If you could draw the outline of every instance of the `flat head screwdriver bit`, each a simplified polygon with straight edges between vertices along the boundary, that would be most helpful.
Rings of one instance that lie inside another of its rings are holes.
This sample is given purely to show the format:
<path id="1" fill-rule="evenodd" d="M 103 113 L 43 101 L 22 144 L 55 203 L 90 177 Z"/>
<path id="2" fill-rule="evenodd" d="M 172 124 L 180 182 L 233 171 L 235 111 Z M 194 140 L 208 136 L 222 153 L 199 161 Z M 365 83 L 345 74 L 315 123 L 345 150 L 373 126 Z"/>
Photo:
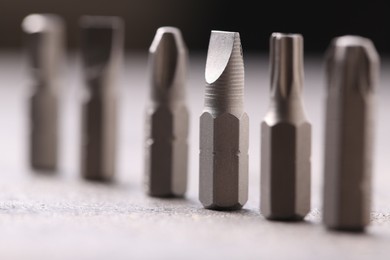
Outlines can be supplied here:
<path id="1" fill-rule="evenodd" d="M 325 143 L 323 205 L 323 222 L 327 228 L 339 230 L 363 231 L 370 221 L 371 199 L 371 181 L 373 157 L 374 97 L 376 85 L 379 79 L 379 73 L 380 61 L 379 56 L 371 40 L 363 37 L 352 35 L 345 35 L 333 39 L 326 53 L 326 77 L 327 91 L 325 132 Z"/>
<path id="2" fill-rule="evenodd" d="M 117 103 L 117 81 L 122 65 L 123 58 L 124 26 L 123 20 L 119 17 L 113 16 L 84 16 L 80 18 L 81 38 L 81 53 L 82 65 L 86 87 L 86 96 L 82 108 L 82 136 L 81 169 L 82 175 L 85 179 L 108 181 L 113 179 L 115 172 L 116 165 Z"/>
<path id="3" fill-rule="evenodd" d="M 29 161 L 32 168 L 38 170 L 53 171 L 57 169 L 58 165 L 58 102 L 59 77 L 64 56 L 65 27 L 63 19 L 59 16 L 54 14 L 30 14 L 23 19 L 22 28 L 24 32 L 26 49 L 26 54 L 31 71 L 32 91 L 30 99 L 30 125 L 29 148 Z"/>
<path id="4" fill-rule="evenodd" d="M 267 219 L 278 220 L 302 220 L 310 210 L 311 182 L 311 125 L 308 121 L 305 111 L 302 96 L 304 76 L 303 63 L 303 36 L 298 34 L 272 33 L 270 40 L 270 102 L 268 110 L 261 125 L 261 176 L 260 211 Z"/>
<path id="5" fill-rule="evenodd" d="M 210 37 L 205 70 L 205 78 L 206 82 L 204 108 L 200 120 L 200 124 L 199 199 L 205 208 L 217 210 L 234 210 L 242 208 L 248 198 L 248 173 L 249 119 L 244 110 L 244 62 L 240 36 L 238 32 L 219 31 L 213 30 Z"/>
<path id="6" fill-rule="evenodd" d="M 184 196 L 187 188 L 187 171 L 188 149 L 187 138 L 188 136 L 189 118 L 185 95 L 188 55 L 187 48 L 183 40 L 181 32 L 178 28 L 172 27 L 159 27 L 149 50 L 150 86 L 151 86 L 150 97 L 146 110 L 145 139 L 145 187 L 147 192 L 150 196 L 161 197 L 180 197 Z"/>

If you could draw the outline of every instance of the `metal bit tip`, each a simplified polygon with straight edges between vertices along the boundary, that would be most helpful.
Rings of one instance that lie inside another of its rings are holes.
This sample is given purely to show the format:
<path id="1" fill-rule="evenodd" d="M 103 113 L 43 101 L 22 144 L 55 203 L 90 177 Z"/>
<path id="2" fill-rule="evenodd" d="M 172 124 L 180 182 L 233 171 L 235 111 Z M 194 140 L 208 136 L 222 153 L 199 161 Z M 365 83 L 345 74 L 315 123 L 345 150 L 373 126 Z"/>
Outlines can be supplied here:
<path id="1" fill-rule="evenodd" d="M 371 88 L 376 85 L 379 75 L 380 58 L 373 43 L 370 39 L 364 37 L 352 35 L 347 35 L 334 38 L 329 47 L 326 54 L 327 73 L 329 79 L 339 80 L 343 79 L 347 80 L 346 84 L 340 86 L 341 88 L 356 87 Z M 342 70 L 346 72 L 349 70 L 353 71 L 352 75 L 348 78 L 346 74 L 341 75 L 337 70 Z M 359 84 L 354 82 L 355 74 L 359 74 L 362 80 Z M 329 86 L 334 86 L 334 84 L 330 84 Z"/>
<path id="2" fill-rule="evenodd" d="M 303 85 L 303 38 L 301 34 L 272 33 L 270 40 L 270 56 L 271 78 L 271 95 L 281 98 L 286 98 L 291 95 L 296 95 L 301 92 Z"/>
<path id="3" fill-rule="evenodd" d="M 21 25 L 26 37 L 26 48 L 27 54 L 30 64 L 34 70 L 33 71 L 33 76 L 37 78 L 37 80 L 42 81 L 40 85 L 42 87 L 47 87 L 51 85 L 55 85 L 53 81 L 57 78 L 59 70 L 59 65 L 62 61 L 64 55 L 65 39 L 65 24 L 62 18 L 55 14 L 30 14 L 24 18 Z"/>
<path id="4" fill-rule="evenodd" d="M 58 15 L 52 14 L 30 14 L 25 17 L 22 22 L 22 28 L 26 34 L 27 33 L 31 34 L 38 33 L 47 32 L 57 28 L 63 25 L 63 21 L 62 20 Z"/>
<path id="5" fill-rule="evenodd" d="M 149 62 L 151 70 L 152 98 L 161 102 L 182 102 L 185 94 L 184 92 L 185 86 L 187 62 L 188 58 L 188 52 L 180 30 L 174 27 L 159 27 L 149 49 Z"/>
<path id="6" fill-rule="evenodd" d="M 94 77 L 103 71 L 108 63 L 122 59 L 122 53 L 124 38 L 124 23 L 121 17 L 113 16 L 92 16 L 86 15 L 81 17 L 79 22 L 81 31 L 81 48 L 84 65 L 87 69 L 86 73 Z M 115 69 L 113 64 L 112 64 L 105 70 Z"/>
<path id="7" fill-rule="evenodd" d="M 162 27 L 158 28 L 149 50 L 150 53 L 156 53 L 159 49 L 159 47 L 162 52 L 161 48 L 169 48 L 167 47 L 175 48 L 177 52 L 187 52 L 187 49 L 183 40 L 181 31 L 178 28 L 169 26 L 164 26 L 166 27 Z M 167 41 L 174 41 L 171 43 L 164 43 Z"/>

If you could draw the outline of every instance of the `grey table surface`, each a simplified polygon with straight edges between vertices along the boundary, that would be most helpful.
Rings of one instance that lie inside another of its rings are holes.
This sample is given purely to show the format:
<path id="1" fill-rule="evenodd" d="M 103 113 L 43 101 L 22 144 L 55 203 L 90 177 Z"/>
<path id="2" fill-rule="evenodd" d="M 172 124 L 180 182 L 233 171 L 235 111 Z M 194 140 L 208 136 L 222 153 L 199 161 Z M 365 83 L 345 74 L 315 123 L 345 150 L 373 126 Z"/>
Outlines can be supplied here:
<path id="1" fill-rule="evenodd" d="M 381 79 L 377 91 L 372 207 L 372 222 L 364 234 L 328 231 L 321 223 L 324 106 L 325 102 L 325 86 L 322 56 L 305 55 L 305 73 L 304 100 L 308 117 L 313 127 L 312 160 L 312 211 L 303 222 L 278 222 L 266 220 L 259 212 L 260 164 L 260 124 L 268 105 L 269 86 L 268 59 L 266 54 L 246 53 L 244 49 L 245 70 L 245 106 L 250 119 L 249 200 L 241 211 L 221 212 L 203 209 L 198 199 L 198 163 L 199 117 L 202 113 L 203 103 L 205 53 L 190 53 L 187 100 L 190 111 L 190 152 L 188 190 L 185 199 L 159 199 L 146 197 L 143 187 L 143 114 L 149 90 L 148 82 L 147 53 L 127 53 L 123 69 L 118 83 L 119 113 L 117 176 L 114 183 L 108 184 L 84 181 L 79 174 L 80 104 L 83 85 L 77 53 L 70 54 L 65 64 L 61 79 L 60 120 L 60 164 L 58 172 L 50 175 L 32 171 L 29 167 L 27 157 L 29 76 L 22 53 L 18 51 L 0 51 L 0 245 L 0 259 L 315 259 L 390 259 L 390 149 L 390 120 L 388 116 L 390 109 L 390 60 L 382 56 Z"/>

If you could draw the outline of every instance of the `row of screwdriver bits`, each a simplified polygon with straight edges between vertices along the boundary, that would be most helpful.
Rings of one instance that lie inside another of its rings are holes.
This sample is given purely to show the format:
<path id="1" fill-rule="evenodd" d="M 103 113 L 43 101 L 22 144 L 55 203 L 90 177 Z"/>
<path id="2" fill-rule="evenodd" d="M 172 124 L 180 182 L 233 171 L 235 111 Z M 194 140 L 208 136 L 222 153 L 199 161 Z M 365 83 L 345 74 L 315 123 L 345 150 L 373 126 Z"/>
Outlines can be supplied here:
<path id="1" fill-rule="evenodd" d="M 379 57 L 371 40 L 356 35 L 345 35 L 333 39 L 326 53 L 327 98 L 326 119 L 323 220 L 327 227 L 342 230 L 363 230 L 369 223 L 370 211 L 373 131 L 373 97 L 379 74 Z M 261 125 L 261 175 L 260 211 L 267 219 L 292 221 L 302 220 L 310 212 L 311 194 L 311 125 L 306 116 L 302 95 L 304 79 L 303 60 L 303 38 L 302 34 L 273 33 L 270 38 L 270 100 L 268 110 Z M 204 109 L 200 117 L 199 190 L 199 200 L 205 208 L 215 210 L 240 210 L 248 200 L 248 170 L 249 118 L 244 109 L 244 81 L 245 77 L 243 53 L 239 32 L 212 30 L 210 36 L 205 71 Z M 187 186 L 189 114 L 186 99 L 186 86 L 188 51 L 180 30 L 174 27 L 159 27 L 149 49 L 150 96 L 145 115 L 145 191 L 150 197 L 181 197 L 185 195 Z M 86 179 L 109 180 L 115 175 L 116 125 L 116 80 L 123 56 L 124 23 L 119 17 L 99 16 L 83 16 L 80 20 L 82 66 L 87 95 L 84 101 L 82 112 L 82 147 L 81 172 Z M 31 101 L 31 127 L 30 160 L 32 168 L 55 170 L 57 166 L 57 80 L 60 62 L 64 53 L 64 22 L 55 14 L 31 14 L 23 20 L 22 26 L 27 36 L 27 51 L 31 67 L 34 89 Z"/>

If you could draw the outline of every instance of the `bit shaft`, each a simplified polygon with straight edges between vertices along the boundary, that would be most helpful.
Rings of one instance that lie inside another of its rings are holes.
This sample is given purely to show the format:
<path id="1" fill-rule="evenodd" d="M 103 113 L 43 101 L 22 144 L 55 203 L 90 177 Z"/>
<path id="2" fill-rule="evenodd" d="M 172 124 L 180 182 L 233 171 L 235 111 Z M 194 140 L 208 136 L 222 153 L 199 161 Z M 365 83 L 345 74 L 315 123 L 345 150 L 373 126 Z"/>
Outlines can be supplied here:
<path id="1" fill-rule="evenodd" d="M 157 31 L 149 50 L 149 65 L 151 72 L 151 90 L 150 101 L 146 110 L 145 169 L 145 185 L 147 193 L 151 196 L 162 197 L 177 197 L 184 196 L 187 188 L 187 172 L 188 146 L 187 142 L 189 121 L 188 118 L 188 111 L 185 98 L 185 91 L 188 56 L 186 47 L 179 29 L 174 27 L 160 27 Z"/>
<path id="2" fill-rule="evenodd" d="M 310 209 L 311 149 L 311 126 L 306 117 L 302 99 L 303 80 L 304 76 L 303 67 L 303 37 L 299 34 L 293 34 L 273 33 L 270 38 L 270 57 L 271 91 L 270 106 L 262 123 L 261 142 L 261 212 L 267 219 L 284 220 L 302 220 Z"/>
<path id="3" fill-rule="evenodd" d="M 82 63 L 86 86 L 85 90 L 87 94 L 82 107 L 82 137 L 81 168 L 82 176 L 87 179 L 96 180 L 112 180 L 115 174 L 116 158 L 117 105 L 116 80 L 122 64 L 124 33 L 124 25 L 121 18 L 113 16 L 83 16 L 80 21 L 82 43 L 81 47 Z"/>
<path id="4" fill-rule="evenodd" d="M 30 14 L 23 19 L 22 27 L 26 37 L 26 53 L 31 70 L 32 82 L 33 87 L 30 102 L 30 136 L 29 159 L 31 167 L 38 170 L 48 170 L 52 171 L 57 169 L 58 155 L 58 101 L 59 73 L 64 53 L 64 23 L 61 17 L 54 14 Z"/>
<path id="5" fill-rule="evenodd" d="M 373 136 L 373 125 L 374 121 L 373 110 L 373 99 L 379 73 L 379 57 L 371 40 L 358 36 L 348 35 L 334 38 L 327 50 L 326 60 L 327 86 L 326 121 L 325 150 L 323 220 L 326 227 L 333 229 L 363 231 L 370 221 Z"/>
<path id="6" fill-rule="evenodd" d="M 199 199 L 205 208 L 219 210 L 233 210 L 242 208 L 248 198 L 248 158 L 249 120 L 247 115 L 244 111 L 243 99 L 244 87 L 244 62 L 239 32 L 211 31 L 206 64 L 205 75 L 206 80 L 204 109 L 200 119 L 200 154 Z"/>

